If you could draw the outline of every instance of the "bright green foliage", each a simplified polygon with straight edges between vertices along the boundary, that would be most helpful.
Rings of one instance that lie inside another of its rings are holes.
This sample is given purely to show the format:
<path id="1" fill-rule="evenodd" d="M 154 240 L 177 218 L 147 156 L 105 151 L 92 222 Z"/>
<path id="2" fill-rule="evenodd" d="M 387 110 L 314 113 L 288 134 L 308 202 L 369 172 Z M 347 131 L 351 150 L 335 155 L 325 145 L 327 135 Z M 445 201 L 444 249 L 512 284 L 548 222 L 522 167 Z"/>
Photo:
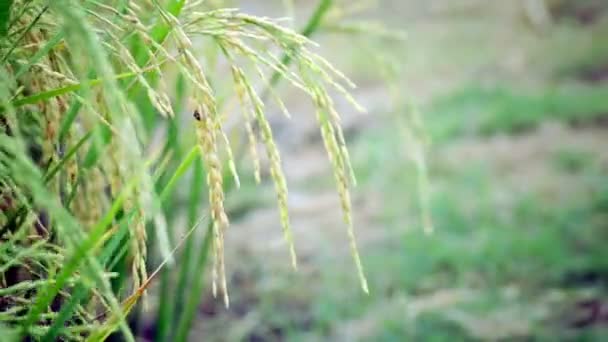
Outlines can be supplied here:
<path id="1" fill-rule="evenodd" d="M 563 122 L 589 121 L 601 116 L 608 111 L 608 87 L 604 85 L 596 86 L 581 85 L 575 86 L 562 86 L 552 89 L 548 89 L 523 91 L 502 86 L 497 86 L 486 88 L 473 85 L 464 87 L 450 94 L 438 97 L 428 108 L 428 121 L 436 124 L 430 124 L 431 133 L 437 140 L 445 140 L 456 135 L 471 134 L 493 135 L 500 132 L 507 133 L 521 133 L 539 127 L 542 122 L 550 119 Z M 440 116 L 442 120 L 432 120 Z"/>
<path id="2" fill-rule="evenodd" d="M 0 3 L 0 37 L 3 37 L 7 35 L 10 18 L 10 8 L 12 4 L 13 0 L 7 0 Z"/>

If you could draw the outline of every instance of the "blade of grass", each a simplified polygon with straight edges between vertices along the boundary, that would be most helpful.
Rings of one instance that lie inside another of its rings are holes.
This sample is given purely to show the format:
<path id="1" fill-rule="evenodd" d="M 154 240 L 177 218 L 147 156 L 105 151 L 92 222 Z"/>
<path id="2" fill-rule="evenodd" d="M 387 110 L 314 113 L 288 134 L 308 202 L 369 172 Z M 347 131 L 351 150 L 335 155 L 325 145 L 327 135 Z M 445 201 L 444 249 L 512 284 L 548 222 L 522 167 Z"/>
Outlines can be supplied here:
<path id="1" fill-rule="evenodd" d="M 143 118 L 154 111 L 154 107 L 148 97 L 144 88 L 139 83 L 128 90 L 128 98 L 132 100 L 137 106 Z M 134 35 L 130 45 L 130 49 L 135 58 L 137 64 L 143 68 L 150 60 L 152 54 L 156 53 L 156 48 L 148 45 L 138 37 Z M 151 36 L 154 41 L 162 46 L 172 27 L 163 20 L 159 20 L 151 30 Z M 178 17 L 182 10 L 186 2 L 185 0 L 170 0 L 164 9 L 173 16 Z M 145 76 L 149 84 L 154 88 L 157 84 L 160 76 L 155 72 L 151 72 Z M 147 122 L 151 121 L 152 116 L 148 116 Z M 151 125 L 146 127 L 151 130 Z"/>
<path id="2" fill-rule="evenodd" d="M 64 31 L 57 32 L 58 33 L 45 43 L 45 45 L 40 49 L 29 59 L 27 64 L 21 66 L 18 70 L 14 77 L 17 79 L 23 75 L 24 73 L 28 71 L 31 66 L 39 61 L 43 56 L 47 55 L 49 51 L 59 44 L 64 37 Z"/>
<path id="3" fill-rule="evenodd" d="M 193 178 L 192 182 L 187 215 L 188 215 L 188 221 L 190 224 L 195 221 L 199 209 L 199 205 L 203 199 L 203 191 L 206 186 L 204 175 L 202 159 L 201 161 L 200 158 L 196 160 L 193 170 Z M 177 289 L 176 308 L 176 312 L 181 312 L 182 307 L 184 302 L 183 297 L 185 292 L 188 275 L 191 275 L 190 263 L 192 259 L 191 256 L 191 251 L 193 246 L 194 240 L 189 240 L 184 250 L 184 263 L 180 275 Z"/>
<path id="4" fill-rule="evenodd" d="M 136 40 L 131 48 L 135 51 L 136 59 L 139 66 L 145 65 L 150 60 L 150 55 L 144 52 L 146 50 L 151 53 L 155 51 L 154 47 L 140 45 L 144 43 L 140 40 Z M 162 20 L 159 20 L 151 30 L 151 36 L 157 43 L 162 44 L 165 40 L 171 30 L 171 26 Z M 170 0 L 165 8 L 166 11 L 176 17 L 178 17 L 182 10 L 186 2 L 185 0 Z M 153 86 L 156 83 L 152 82 Z"/>
<path id="5" fill-rule="evenodd" d="M 194 146 L 189 152 L 184 159 L 177 168 L 176 170 L 167 183 L 165 187 L 162 191 L 160 195 L 160 200 L 165 201 L 171 193 L 174 186 L 187 170 L 190 166 L 197 158 L 200 155 L 197 146 Z"/>
<path id="6" fill-rule="evenodd" d="M 112 138 L 112 133 L 107 126 L 103 125 L 98 125 L 93 128 L 93 140 L 91 145 L 85 155 L 82 164 L 82 169 L 90 169 L 94 167 L 100 160 L 103 155 L 104 149 L 110 142 Z"/>
<path id="7" fill-rule="evenodd" d="M 10 9 L 12 5 L 13 1 L 14 0 L 8 0 L 0 3 L 0 38 L 4 38 L 8 32 L 8 25 L 10 18 Z"/>
<path id="8" fill-rule="evenodd" d="M 43 286 L 32 300 L 33 304 L 21 323 L 20 331 L 23 336 L 35 332 L 31 329 L 40 329 L 33 324 L 39 321 L 42 314 L 61 289 L 74 274 L 82 261 L 88 261 L 88 265 L 83 270 L 89 280 L 98 283 L 103 294 L 113 310 L 120 310 L 117 300 L 109 290 L 107 279 L 103 278 L 103 269 L 89 253 L 96 244 L 101 242 L 104 237 L 103 232 L 108 220 L 112 220 L 114 215 L 100 222 L 98 227 L 85 238 L 77 222 L 59 202 L 56 196 L 50 193 L 44 184 L 42 175 L 39 168 L 29 159 L 25 151 L 26 147 L 21 142 L 15 138 L 0 135 L 0 141 L 4 153 L 0 153 L 0 160 L 5 162 L 15 183 L 32 194 L 32 203 L 37 207 L 44 208 L 55 221 L 59 222 L 57 232 L 65 240 L 72 252 L 58 275 L 49 278 L 54 279 Z M 121 327 L 127 339 L 133 340 L 133 337 L 125 323 L 121 321 Z"/>
<path id="9" fill-rule="evenodd" d="M 180 120 L 174 119 L 169 120 L 167 127 L 167 139 L 164 153 L 166 153 L 170 150 L 177 156 L 181 156 L 183 152 L 179 139 L 180 135 Z M 187 92 L 187 87 L 186 80 L 182 73 L 178 73 L 175 85 L 175 97 L 173 109 L 173 113 L 180 113 L 183 111 L 184 103 L 188 95 Z"/>
<path id="10" fill-rule="evenodd" d="M 171 275 L 179 268 L 179 274 L 184 270 L 185 264 L 190 264 L 189 256 L 192 244 L 196 238 L 192 237 L 186 241 L 182 258 L 182 262 L 178 263 L 173 270 L 166 269 L 162 272 L 160 280 L 160 301 L 157 312 L 157 326 L 156 339 L 160 341 L 167 341 L 170 330 L 169 328 L 174 322 L 174 314 L 176 305 L 171 301 L 172 278 Z M 182 150 L 179 139 L 179 120 L 169 120 L 167 127 L 167 141 L 165 145 L 165 151 L 172 151 L 178 155 L 182 155 Z M 175 99 L 174 112 L 178 113 L 182 111 L 183 104 L 187 94 L 187 88 L 186 80 L 183 74 L 179 72 L 175 86 Z M 198 175 L 197 172 L 203 172 L 197 168 L 200 163 L 200 157 L 198 153 L 194 152 L 196 156 L 193 170 L 195 179 Z M 174 211 L 167 208 L 168 219 L 176 219 L 173 215 Z M 168 198 L 169 191 L 161 194 L 161 198 Z M 169 185 L 176 182 L 172 177 L 165 185 Z M 195 220 L 188 220 L 188 226 L 194 224 Z M 191 197 L 189 206 L 196 205 L 192 203 Z M 177 289 L 177 296 L 182 295 Z M 167 205 L 171 206 L 167 201 L 163 201 Z M 189 154 L 185 159 L 190 159 Z"/>
<path id="11" fill-rule="evenodd" d="M 173 306 L 170 303 L 174 300 L 170 296 L 172 282 L 171 273 L 169 270 L 165 269 L 161 275 L 160 293 L 159 304 L 157 311 L 157 325 L 156 340 L 161 341 L 168 341 L 170 329 L 174 312 Z M 182 265 L 185 259 L 180 264 L 180 269 L 184 269 Z M 192 241 L 191 237 L 188 241 Z"/>
<path id="12" fill-rule="evenodd" d="M 65 328 L 65 322 L 73 316 L 74 312 L 78 306 L 90 293 L 90 289 L 82 282 L 80 282 L 72 293 L 68 301 L 62 305 L 61 309 L 51 326 L 45 335 L 43 336 L 42 341 L 55 341 L 58 336 L 60 336 Z M 128 225 L 122 224 L 120 229 L 114 234 L 112 236 L 109 241 L 100 254 L 99 259 L 101 266 L 107 266 L 103 269 L 112 269 L 111 256 L 119 256 L 122 254 L 120 248 L 126 253 L 128 249 L 128 244 L 123 244 L 121 248 L 120 242 L 128 235 Z"/>
<path id="13" fill-rule="evenodd" d="M 197 264 L 193 272 L 194 276 L 193 283 L 187 296 L 188 300 L 186 306 L 180 315 L 179 322 L 174 340 L 178 342 L 186 341 L 195 315 L 199 304 L 202 299 L 202 294 L 204 287 L 204 276 L 211 245 L 212 231 L 213 224 L 209 222 L 204 239 L 201 246 Z"/>
<path id="14" fill-rule="evenodd" d="M 169 270 L 165 270 L 161 275 L 161 293 L 159 307 L 157 317 L 159 318 L 158 327 L 158 336 L 165 336 L 168 332 L 173 317 L 172 313 L 171 296 L 169 293 L 171 284 L 170 285 L 171 280 L 169 276 Z M 186 156 L 182 163 L 177 168 L 173 175 L 167 183 L 160 196 L 162 202 L 165 202 L 169 197 L 174 186 L 193 162 L 198 161 L 193 168 L 196 170 L 196 166 L 200 164 L 200 154 L 197 146 L 194 146 Z M 192 238 L 186 242 L 186 248 L 190 248 Z M 182 270 L 186 261 L 188 260 L 186 259 L 181 263 L 179 265 Z"/>
<path id="15" fill-rule="evenodd" d="M 72 104 L 62 120 L 59 130 L 58 137 L 59 142 L 63 142 L 70 128 L 74 122 L 82 106 L 79 100 L 75 100 Z"/>
<path id="16" fill-rule="evenodd" d="M 113 203 L 111 208 L 98 223 L 94 226 L 85 240 L 77 246 L 75 251 L 72 256 L 68 259 L 55 279 L 55 281 L 49 283 L 47 287 L 41 290 L 33 302 L 35 303 L 29 312 L 23 325 L 23 330 L 28 331 L 30 326 L 35 322 L 48 306 L 71 275 L 75 273 L 80 265 L 91 251 L 95 249 L 98 245 L 107 228 L 112 222 L 117 213 L 122 207 L 128 193 L 130 193 L 136 182 L 130 181 Z"/>
<path id="17" fill-rule="evenodd" d="M 49 170 L 44 177 L 44 181 L 45 183 L 51 180 L 59 171 L 63 169 L 64 165 L 74 156 L 83 145 L 87 141 L 91 138 L 93 132 L 92 130 L 88 132 L 73 146 L 70 149 L 61 160 L 50 169 Z"/>
<path id="18" fill-rule="evenodd" d="M 48 331 L 46 333 L 41 339 L 42 342 L 47 342 L 56 341 L 61 334 L 64 329 L 64 323 L 72 317 L 73 313 L 77 308 L 79 303 L 89 294 L 88 288 L 83 284 L 79 283 L 77 287 L 72 292 L 70 298 L 68 302 L 63 304 L 60 311 L 54 320 Z"/>
<path id="19" fill-rule="evenodd" d="M 161 43 L 165 40 L 169 32 L 170 32 L 171 26 L 167 24 L 163 21 L 159 21 L 156 26 L 152 30 L 152 36 L 155 41 Z M 173 16 L 178 17 L 180 14 L 186 2 L 185 0 L 170 0 L 166 7 L 166 11 L 173 15 Z"/>
<path id="20" fill-rule="evenodd" d="M 159 329 L 157 335 L 161 341 L 168 341 L 170 332 L 168 327 L 178 325 L 178 318 L 175 314 L 183 311 L 184 303 L 184 296 L 187 290 L 187 285 L 190 278 L 196 277 L 196 273 L 192 273 L 192 251 L 196 240 L 192 238 L 186 241 L 181 259 L 180 267 L 177 286 L 175 291 L 176 297 L 171 301 L 161 299 L 161 304 L 159 307 Z M 190 195 L 188 201 L 188 224 L 191 225 L 195 221 L 202 198 L 203 190 L 205 186 L 203 167 L 200 157 L 195 160 L 193 168 L 193 176 L 192 183 L 190 187 Z M 164 308 L 162 309 L 164 303 Z"/>
<path id="21" fill-rule="evenodd" d="M 303 28 L 300 33 L 306 37 L 310 37 L 318 30 L 321 25 L 323 18 L 331 7 L 333 3 L 333 0 L 320 0 L 317 5 L 313 13 Z M 276 70 L 271 77 L 269 84 L 269 88 L 275 87 L 281 79 L 281 74 Z M 286 67 L 288 67 L 292 60 L 292 59 L 288 53 L 284 53 L 281 59 L 281 63 Z M 261 94 L 263 94 L 262 99 L 266 98 L 268 93 L 268 89 Z"/>
<path id="22" fill-rule="evenodd" d="M 30 104 L 34 104 L 39 102 L 43 102 L 55 97 L 73 92 L 81 89 L 86 86 L 91 87 L 102 84 L 106 80 L 118 80 L 131 78 L 137 76 L 137 73 L 133 72 L 126 72 L 124 73 L 118 74 L 111 78 L 99 78 L 88 81 L 57 88 L 41 92 L 25 97 L 15 100 L 11 103 L 13 107 L 17 108 L 18 107 Z M 153 68 L 143 69 L 142 73 L 145 74 L 153 71 Z"/>
<path id="23" fill-rule="evenodd" d="M 48 171 L 44 177 L 44 182 L 47 183 L 54 177 L 56 173 L 60 171 L 67 161 L 73 157 L 78 150 L 91 136 L 92 131 L 87 132 L 68 152 L 53 168 Z M 17 215 L 20 213 L 25 213 L 25 206 L 23 209 L 19 209 L 16 211 Z M 11 217 L 10 220 L 13 220 L 17 217 Z M 0 232 L 0 236 L 2 236 L 4 232 Z"/>
<path id="24" fill-rule="evenodd" d="M 17 40 L 15 40 L 6 54 L 5 54 L 0 63 L 4 64 L 7 60 L 8 58 L 21 41 L 25 36 L 36 24 L 40 19 L 44 13 L 48 10 L 48 5 L 45 5 L 40 11 L 34 19 L 32 20 L 28 26 L 22 33 Z"/>
<path id="25" fill-rule="evenodd" d="M 146 289 L 150 286 L 152 282 L 170 260 L 170 258 L 165 258 L 156 269 L 137 290 L 122 303 L 122 313 L 123 317 L 117 317 L 114 315 L 108 319 L 104 327 L 100 327 L 97 332 L 92 335 L 86 340 L 92 342 L 105 340 L 109 334 L 116 330 L 119 321 L 124 319 L 126 316 L 134 306 L 138 299 L 142 296 Z M 178 250 L 205 218 L 204 215 L 190 228 L 171 251 L 171 256 Z"/>

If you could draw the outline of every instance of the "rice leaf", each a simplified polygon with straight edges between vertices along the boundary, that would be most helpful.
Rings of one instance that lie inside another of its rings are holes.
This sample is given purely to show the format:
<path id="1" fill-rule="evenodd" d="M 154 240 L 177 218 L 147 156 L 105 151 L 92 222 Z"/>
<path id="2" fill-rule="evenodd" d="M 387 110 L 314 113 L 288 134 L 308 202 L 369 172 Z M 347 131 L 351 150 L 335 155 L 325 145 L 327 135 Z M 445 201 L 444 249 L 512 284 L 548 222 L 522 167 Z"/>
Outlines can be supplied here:
<path id="1" fill-rule="evenodd" d="M 0 38 L 4 38 L 7 35 L 8 31 L 8 26 L 10 19 L 10 13 L 13 0 L 7 0 L 0 3 Z"/>

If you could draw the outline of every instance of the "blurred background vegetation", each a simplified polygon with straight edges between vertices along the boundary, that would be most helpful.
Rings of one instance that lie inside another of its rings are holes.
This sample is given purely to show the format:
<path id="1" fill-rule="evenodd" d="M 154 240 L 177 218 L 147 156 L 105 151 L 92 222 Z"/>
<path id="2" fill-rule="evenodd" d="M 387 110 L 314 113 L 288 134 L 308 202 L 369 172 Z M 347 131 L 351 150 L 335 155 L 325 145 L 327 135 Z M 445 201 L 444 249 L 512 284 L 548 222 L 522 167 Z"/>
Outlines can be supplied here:
<path id="1" fill-rule="evenodd" d="M 608 3 L 601 1 L 408 1 L 381 0 L 368 10 L 357 15 L 354 20 L 381 22 L 387 29 L 404 31 L 407 37 L 402 44 L 332 28 L 331 21 L 315 36 L 324 54 L 359 85 L 354 95 L 369 109 L 369 115 L 345 114 L 344 123 L 359 184 L 354 195 L 354 213 L 362 257 L 370 283 L 370 296 L 362 296 L 352 276 L 348 251 L 343 242 L 335 198 L 327 189 L 329 182 L 318 139 L 301 124 L 286 126 L 281 148 L 289 151 L 286 164 L 296 241 L 303 261 L 298 273 L 290 272 L 284 258 L 272 207 L 261 207 L 258 194 L 244 210 L 245 195 L 236 193 L 230 198 L 243 214 L 229 244 L 238 245 L 230 258 L 234 307 L 226 312 L 209 296 L 200 311 L 199 334 L 221 340 L 457 341 L 462 340 L 601 340 L 608 335 L 608 253 L 605 246 L 608 238 L 608 133 L 606 123 L 608 108 Z M 414 110 L 422 119 L 429 184 L 429 205 L 435 234 L 424 235 L 418 188 L 420 183 L 411 143 L 399 128 L 400 119 L 408 120 Z M 313 1 L 296 1 L 296 19 L 304 21 Z M 245 5 L 264 14 L 276 7 L 269 1 Z M 380 59 L 389 65 L 388 82 Z M 300 108 L 296 96 L 291 107 Z"/>
<path id="2" fill-rule="evenodd" d="M 295 20 L 282 22 L 298 31 L 307 30 L 319 47 L 315 49 L 357 84 L 352 96 L 368 110 L 358 114 L 346 100 L 335 96 L 358 184 L 352 191 L 354 225 L 370 291 L 368 296 L 360 288 L 342 220 L 340 200 L 333 185 L 332 173 L 310 102 L 284 81 L 274 88 L 292 114 L 286 119 L 279 106 L 268 104 L 266 114 L 274 132 L 289 189 L 288 203 L 299 263 L 297 272 L 292 271 L 277 211 L 274 186 L 267 173 L 260 185 L 255 184 L 250 161 L 237 164 L 242 173 L 238 190 L 226 175 L 226 211 L 232 222 L 225 236 L 226 269 L 231 301 L 229 309 L 211 293 L 208 259 L 209 237 L 203 223 L 175 253 L 176 264 L 164 267 L 148 288 L 145 305 L 137 305 L 127 320 L 135 336 L 143 340 L 244 341 L 319 341 L 604 340 L 608 334 L 608 86 L 608 3 L 601 0 L 533 0 L 499 1 L 468 0 L 286 1 L 205 1 L 208 8 L 237 7 L 245 13 L 273 18 L 289 16 Z M 171 153 L 165 166 L 155 168 L 155 185 L 168 221 L 169 243 L 172 248 L 207 209 L 204 168 L 198 157 L 188 157 L 194 138 L 183 133 L 186 119 L 162 125 L 158 138 Z M 226 66 L 214 61 L 214 51 L 203 38 L 193 43 L 206 65 L 218 67 L 208 75 L 218 94 L 220 107 L 229 100 Z M 108 270 L 121 275 L 111 283 L 117 299 L 124 300 L 133 290 L 125 285 L 130 263 L 117 246 Z M 68 331 L 51 323 L 72 301 L 66 300 L 59 309 L 49 309 L 50 329 L 37 332 L 38 337 L 49 340 L 56 335 L 77 339 L 85 335 Z M 152 223 L 148 226 L 148 270 L 151 274 L 162 261 Z M 187 92 L 181 71 L 168 69 L 171 99 L 182 99 Z M 12 333 L 14 315 L 1 303 L 0 319 Z M 143 116 L 143 125 L 155 132 L 160 116 Z M 176 101 L 176 117 L 191 118 L 190 108 Z M 323 2 L 330 4 L 317 23 L 312 20 Z M 90 319 L 88 329 L 104 327 L 103 320 Z M 69 312 L 78 313 L 79 298 Z M 121 332 L 109 338 L 123 340 Z M 240 134 L 231 135 L 238 146 Z M 69 298 L 81 288 L 73 286 Z M 7 252 L 5 262 L 16 256 Z"/>

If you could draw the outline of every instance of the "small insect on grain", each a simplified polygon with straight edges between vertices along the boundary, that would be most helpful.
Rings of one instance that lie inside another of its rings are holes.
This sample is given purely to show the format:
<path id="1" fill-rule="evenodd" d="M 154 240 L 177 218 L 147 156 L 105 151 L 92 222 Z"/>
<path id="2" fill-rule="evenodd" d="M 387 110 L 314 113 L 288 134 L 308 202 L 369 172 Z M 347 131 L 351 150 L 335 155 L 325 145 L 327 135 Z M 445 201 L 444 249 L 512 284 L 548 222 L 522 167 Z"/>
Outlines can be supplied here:
<path id="1" fill-rule="evenodd" d="M 201 121 L 201 116 L 199 111 L 197 110 L 195 110 L 193 114 L 193 116 L 197 121 Z"/>

